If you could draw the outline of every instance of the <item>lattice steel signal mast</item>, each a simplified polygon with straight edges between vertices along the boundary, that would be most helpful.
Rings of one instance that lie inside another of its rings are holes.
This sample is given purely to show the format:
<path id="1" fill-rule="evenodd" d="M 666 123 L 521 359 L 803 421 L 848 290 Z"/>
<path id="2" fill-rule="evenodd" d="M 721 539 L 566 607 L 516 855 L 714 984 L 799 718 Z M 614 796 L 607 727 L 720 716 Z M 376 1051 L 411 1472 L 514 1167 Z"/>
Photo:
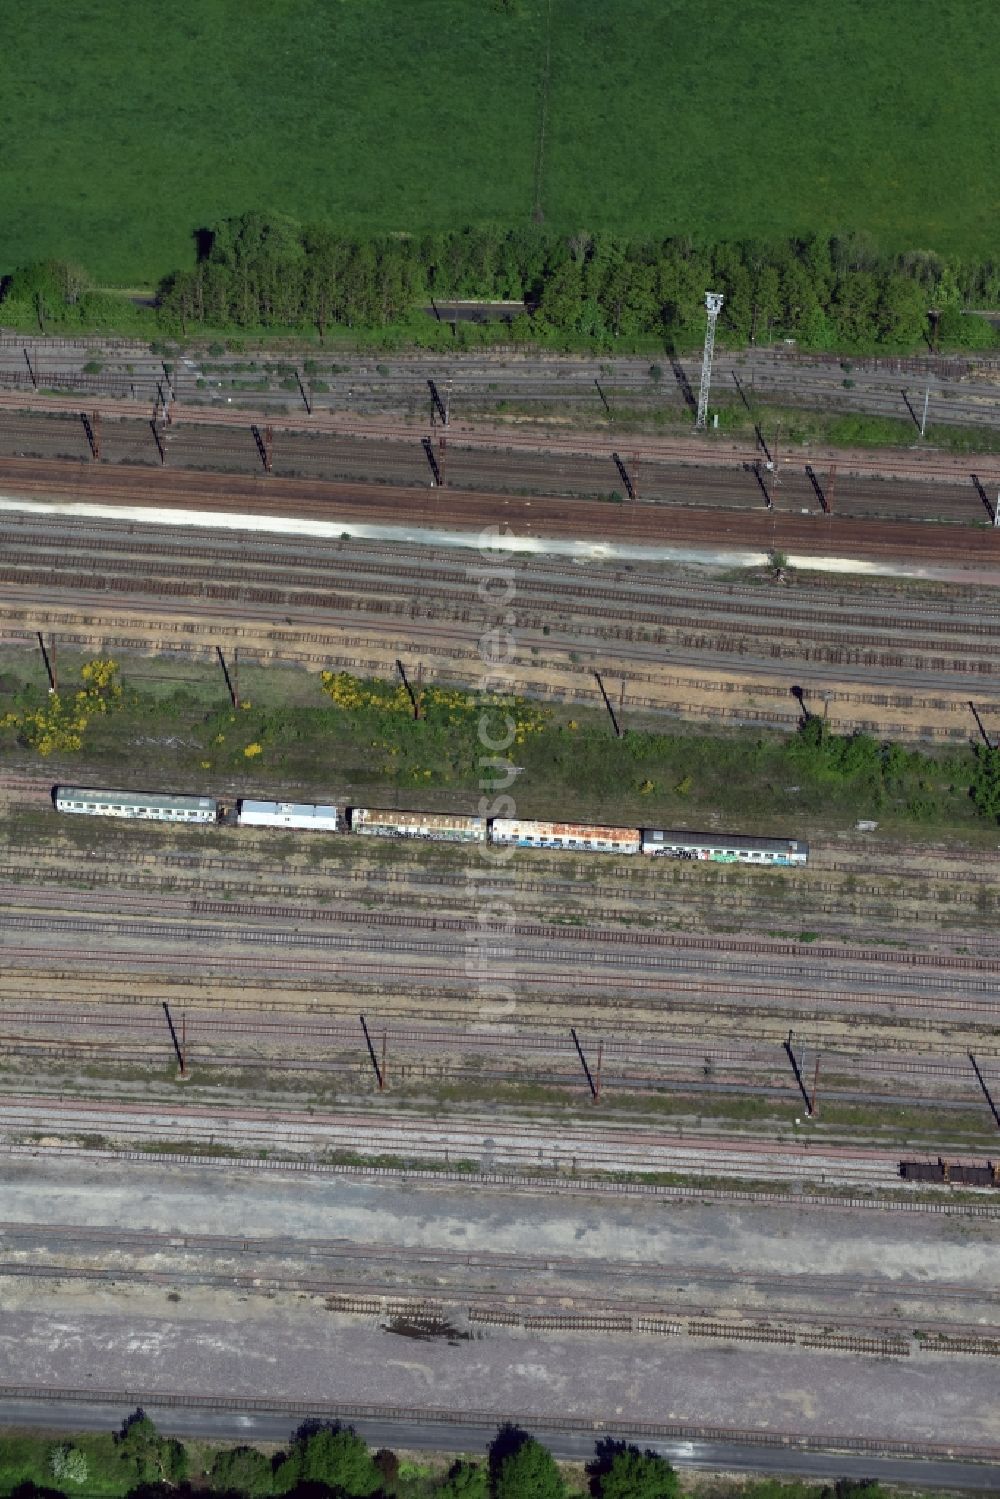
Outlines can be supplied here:
<path id="1" fill-rule="evenodd" d="M 708 291 L 705 295 L 707 314 L 707 324 L 695 427 L 695 431 L 704 431 L 706 425 L 716 324 L 724 299 L 723 294 Z"/>

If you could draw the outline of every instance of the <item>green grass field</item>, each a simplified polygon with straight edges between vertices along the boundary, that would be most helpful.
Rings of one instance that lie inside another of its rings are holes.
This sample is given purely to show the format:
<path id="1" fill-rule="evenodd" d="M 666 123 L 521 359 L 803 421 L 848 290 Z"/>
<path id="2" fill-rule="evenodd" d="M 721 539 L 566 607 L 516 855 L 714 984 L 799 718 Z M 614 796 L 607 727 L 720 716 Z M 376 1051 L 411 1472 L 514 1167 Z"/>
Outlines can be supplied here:
<path id="1" fill-rule="evenodd" d="M 259 207 L 352 230 L 442 230 L 481 220 L 530 223 L 537 188 L 548 226 L 721 237 L 862 228 L 888 248 L 917 247 L 983 255 L 994 249 L 1000 126 L 991 104 L 1000 67 L 1000 6 L 989 0 L 720 0 L 707 9 L 678 0 L 521 0 L 508 15 L 490 0 L 180 0 L 167 7 L 124 5 L 120 0 L 8 0 L 0 62 L 0 272 L 47 255 L 76 259 L 109 284 L 143 284 L 193 260 L 195 229 L 224 216 Z M 538 152 L 544 98 L 544 151 Z"/>

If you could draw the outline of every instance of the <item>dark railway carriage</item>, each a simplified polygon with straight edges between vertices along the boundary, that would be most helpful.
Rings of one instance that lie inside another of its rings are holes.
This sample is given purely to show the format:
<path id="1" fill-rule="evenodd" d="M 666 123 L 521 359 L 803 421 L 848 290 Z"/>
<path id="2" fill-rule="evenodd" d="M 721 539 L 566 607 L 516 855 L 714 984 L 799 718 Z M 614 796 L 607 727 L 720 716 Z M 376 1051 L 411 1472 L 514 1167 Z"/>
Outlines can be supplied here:
<path id="1" fill-rule="evenodd" d="M 909 1181 L 991 1188 L 1000 1188 L 1000 1164 L 989 1162 L 984 1163 L 953 1161 L 946 1161 L 940 1157 L 935 1161 L 900 1161 L 899 1172 L 901 1179 Z"/>

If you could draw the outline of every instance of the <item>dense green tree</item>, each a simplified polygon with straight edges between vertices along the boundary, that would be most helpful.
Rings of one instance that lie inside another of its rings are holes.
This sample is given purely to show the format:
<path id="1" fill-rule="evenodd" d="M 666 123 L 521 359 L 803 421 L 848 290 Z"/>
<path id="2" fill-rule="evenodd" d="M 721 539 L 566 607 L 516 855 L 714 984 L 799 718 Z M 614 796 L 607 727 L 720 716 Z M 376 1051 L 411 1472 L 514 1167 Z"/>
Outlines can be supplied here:
<path id="1" fill-rule="evenodd" d="M 889 274 L 882 283 L 877 310 L 877 330 L 880 341 L 912 345 L 927 333 L 928 293 L 918 280 L 910 279 L 901 274 Z"/>
<path id="2" fill-rule="evenodd" d="M 879 290 L 876 278 L 871 273 L 859 271 L 852 274 L 843 274 L 838 277 L 833 290 L 831 312 L 840 336 L 849 344 L 861 344 L 872 338 L 875 327 Z"/>
<path id="3" fill-rule="evenodd" d="M 116 1439 L 117 1454 L 128 1476 L 127 1481 L 131 1487 L 163 1483 L 176 1484 L 186 1478 L 188 1463 L 187 1451 L 181 1442 L 162 1436 L 151 1419 L 140 1408 L 125 1421 Z"/>
<path id="4" fill-rule="evenodd" d="M 590 1466 L 591 1489 L 596 1499 L 675 1499 L 679 1492 L 678 1475 L 666 1459 L 650 1451 L 643 1452 L 636 1447 L 622 1442 L 606 1441 L 597 1444 L 595 1460 Z"/>
<path id="5" fill-rule="evenodd" d="M 548 1449 L 520 1428 L 502 1427 L 490 1449 L 490 1463 L 493 1499 L 565 1499 L 565 1483 L 556 1461 Z"/>
<path id="6" fill-rule="evenodd" d="M 381 1485 L 381 1476 L 366 1443 L 352 1428 L 311 1424 L 300 1429 L 285 1460 L 278 1465 L 274 1480 L 275 1493 L 286 1493 L 301 1485 L 324 1485 L 354 1499 L 364 1499 L 378 1491 Z"/>
<path id="7" fill-rule="evenodd" d="M 784 308 L 779 270 L 775 265 L 766 263 L 755 274 L 752 291 L 752 311 L 751 334 L 755 341 L 769 341 L 772 326 L 781 321 Z"/>
<path id="8" fill-rule="evenodd" d="M 3 300 L 25 308 L 36 322 L 40 331 L 45 332 L 50 325 L 60 325 L 73 320 L 81 298 L 88 285 L 86 273 L 73 263 L 54 259 L 19 268 L 6 278 L 3 285 Z"/>
<path id="9" fill-rule="evenodd" d="M 579 261 L 571 259 L 565 262 L 546 283 L 539 302 L 538 315 L 554 328 L 571 329 L 578 327 L 584 300 L 583 291 L 583 269 Z"/>

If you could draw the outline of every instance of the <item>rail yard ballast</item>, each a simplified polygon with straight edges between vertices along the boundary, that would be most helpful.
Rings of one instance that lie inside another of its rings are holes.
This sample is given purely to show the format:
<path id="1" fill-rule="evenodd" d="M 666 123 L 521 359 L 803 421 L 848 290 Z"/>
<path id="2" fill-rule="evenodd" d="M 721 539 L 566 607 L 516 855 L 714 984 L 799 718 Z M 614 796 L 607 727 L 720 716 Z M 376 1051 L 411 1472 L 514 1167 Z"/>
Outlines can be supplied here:
<path id="1" fill-rule="evenodd" d="M 57 786 L 53 791 L 54 808 L 61 813 L 198 825 L 238 825 L 454 843 L 473 843 L 590 853 L 645 854 L 655 857 L 783 867 L 802 866 L 808 862 L 808 843 L 797 839 L 756 837 L 726 833 L 702 834 L 676 830 L 621 827 L 419 811 L 407 811 L 239 798 L 231 805 L 211 797 Z"/>

